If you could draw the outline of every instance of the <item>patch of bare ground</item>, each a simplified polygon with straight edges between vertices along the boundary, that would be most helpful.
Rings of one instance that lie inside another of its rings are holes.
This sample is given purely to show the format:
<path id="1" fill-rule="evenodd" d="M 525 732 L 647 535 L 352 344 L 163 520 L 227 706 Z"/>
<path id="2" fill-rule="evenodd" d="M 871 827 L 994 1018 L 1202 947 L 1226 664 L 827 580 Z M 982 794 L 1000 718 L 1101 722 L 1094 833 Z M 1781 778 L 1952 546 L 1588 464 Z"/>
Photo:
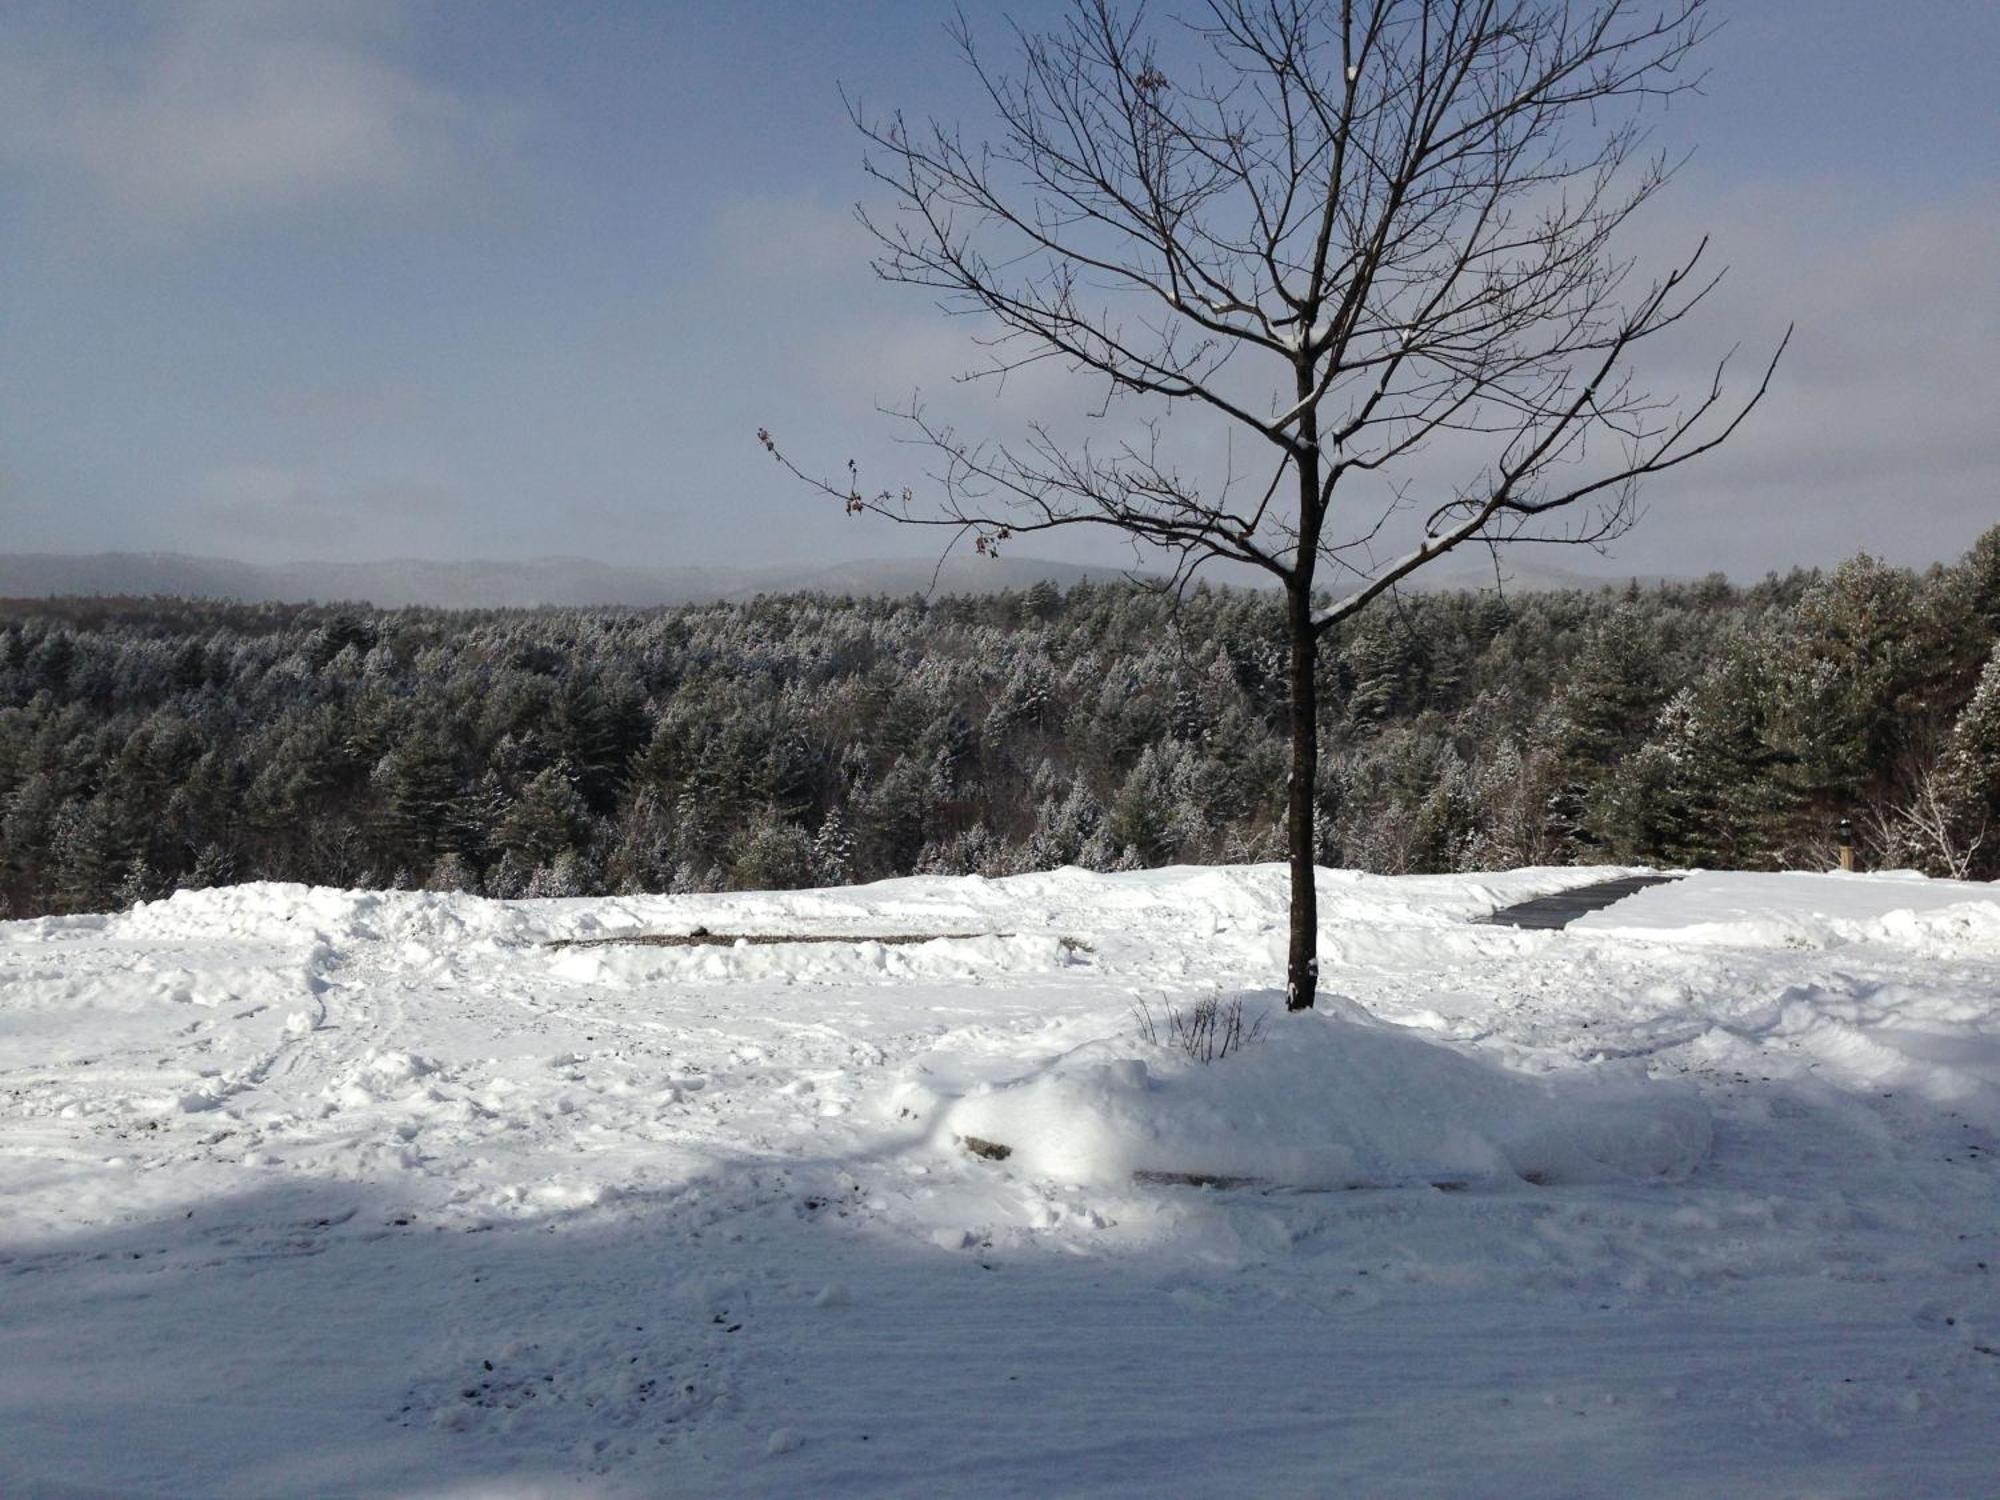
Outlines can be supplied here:
<path id="1" fill-rule="evenodd" d="M 1012 937 L 1012 933 L 849 933 L 827 934 L 803 933 L 714 933 L 703 927 L 684 933 L 634 933 L 598 937 L 551 940 L 547 945 L 552 948 L 591 947 L 622 945 L 681 947 L 798 944 L 829 944 L 873 942 L 889 946 L 911 945 L 943 940 L 960 940 L 984 937 Z"/>

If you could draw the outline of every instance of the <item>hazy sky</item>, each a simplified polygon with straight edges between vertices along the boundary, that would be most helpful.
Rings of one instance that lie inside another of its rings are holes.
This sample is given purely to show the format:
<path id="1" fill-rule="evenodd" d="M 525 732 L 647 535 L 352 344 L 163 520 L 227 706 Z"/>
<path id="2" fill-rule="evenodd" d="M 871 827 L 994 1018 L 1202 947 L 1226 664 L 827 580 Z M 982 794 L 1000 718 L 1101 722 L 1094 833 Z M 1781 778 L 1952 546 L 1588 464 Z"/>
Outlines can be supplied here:
<path id="1" fill-rule="evenodd" d="M 918 553 L 930 539 L 862 520 L 785 482 L 752 435 L 768 424 L 799 454 L 888 479 L 913 467 L 872 407 L 939 386 L 966 361 L 964 325 L 940 319 L 920 292 L 873 283 L 850 205 L 866 190 L 841 96 L 973 118 L 934 2 L 460 3 L 196 4 L 7 0 L 0 7 L 0 551 L 172 550 L 259 559 L 579 555 L 626 563 L 735 564 Z M 1756 573 L 1866 549 L 1903 563 L 1954 556 L 2000 515 L 2000 5 L 1983 0 L 1735 0 L 1707 53 L 1708 90 L 1659 120 L 1659 141 L 1698 155 L 1649 215 L 1648 240 L 1682 251 L 1706 230 L 1732 275 L 1698 327 L 1697 348 L 1767 350 L 1790 319 L 1800 330 L 1768 403 L 1730 450 L 1653 483 L 1643 524 L 1599 570 Z M 1003 14 L 1032 23 L 1056 7 L 1034 1 L 967 9 L 997 44 Z M 996 425 L 1031 414 L 1033 387 L 993 406 Z M 1040 555 L 1114 558 L 1042 538 Z"/>

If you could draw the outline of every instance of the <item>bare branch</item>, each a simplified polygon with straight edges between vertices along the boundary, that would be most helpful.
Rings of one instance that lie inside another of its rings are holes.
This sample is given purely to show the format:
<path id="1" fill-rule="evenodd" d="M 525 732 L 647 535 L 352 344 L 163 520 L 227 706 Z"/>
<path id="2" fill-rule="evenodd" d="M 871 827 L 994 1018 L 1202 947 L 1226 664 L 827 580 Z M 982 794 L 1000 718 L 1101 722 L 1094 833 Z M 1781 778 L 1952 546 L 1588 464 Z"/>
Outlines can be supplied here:
<path id="1" fill-rule="evenodd" d="M 1634 521 L 1639 485 L 1725 442 L 1767 394 L 1787 333 L 1745 401 L 1726 400 L 1722 366 L 1689 404 L 1647 388 L 1637 360 L 1706 300 L 1705 246 L 1649 284 L 1625 248 L 1634 218 L 1673 177 L 1673 164 L 1646 147 L 1645 109 L 1699 85 L 1690 58 L 1711 25 L 1700 0 L 1325 0 L 1199 0 L 1176 27 L 1110 0 L 1071 0 L 1065 20 L 1042 33 L 1015 28 L 1011 64 L 992 65 L 963 16 L 952 31 L 994 123 L 975 144 L 954 125 L 855 115 L 887 210 L 864 211 L 882 277 L 942 293 L 945 310 L 980 321 L 989 378 L 1048 361 L 1102 383 L 1086 439 L 1035 422 L 1009 437 L 970 442 L 914 399 L 895 415 L 929 463 L 923 484 L 864 493 L 851 464 L 844 482 L 808 476 L 760 434 L 791 473 L 859 512 L 942 529 L 989 553 L 1017 536 L 1083 525 L 1112 529 L 1166 561 L 1177 584 L 1217 560 L 1260 570 L 1284 587 L 1292 642 L 1292 1002 L 1311 1003 L 1314 649 L 1326 631 L 1453 547 L 1537 538 L 1600 546 Z M 1460 481 L 1428 494 L 1413 459 L 1442 450 L 1467 456 Z M 1327 609 L 1313 606 L 1322 568 L 1354 580 L 1355 590 Z M 1240 430 L 1271 463 L 1244 465 L 1228 436 Z"/>

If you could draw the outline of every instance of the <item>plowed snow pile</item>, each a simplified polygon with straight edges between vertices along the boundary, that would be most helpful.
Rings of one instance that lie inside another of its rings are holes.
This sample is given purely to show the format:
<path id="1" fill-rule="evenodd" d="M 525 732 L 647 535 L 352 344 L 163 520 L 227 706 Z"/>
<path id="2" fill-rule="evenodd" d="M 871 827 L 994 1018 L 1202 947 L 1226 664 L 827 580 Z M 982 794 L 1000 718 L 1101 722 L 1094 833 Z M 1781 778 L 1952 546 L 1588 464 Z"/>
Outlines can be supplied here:
<path id="1" fill-rule="evenodd" d="M 843 891 L 537 902 L 256 885 L 180 895 L 124 914 L 0 923 L 0 1495 L 1877 1495 L 1991 1495 L 2000 1405 L 2000 890 L 1907 877 L 1697 875 L 1647 890 L 1555 933 L 1480 924 L 1496 906 L 1626 872 L 1574 869 L 1395 879 L 1322 871 L 1321 1008 L 1282 1014 L 1284 872 L 1255 868 L 900 881 Z M 1265 1017 L 1262 1037 L 1206 1065 L 1143 1028 L 1213 998 Z M 704 932 L 700 945 L 602 941 Z"/>
<path id="2" fill-rule="evenodd" d="M 1545 1184 L 1686 1175 L 1707 1151 L 1710 1134 L 1708 1110 L 1690 1091 L 1663 1084 L 1552 1083 L 1493 1066 L 1412 1030 L 1380 1022 L 1350 1002 L 1327 996 L 1315 1014 L 1286 1021 L 1234 1055 L 1205 1063 L 1134 1037 L 1088 1044 L 1017 1080 L 980 1086 L 941 1110 L 947 1138 L 1007 1144 L 1013 1169 L 1064 1183 L 1113 1185 L 1144 1177 L 1211 1177 L 1251 1184 L 1325 1190 L 1517 1179 Z M 1267 1025 L 1283 1010 L 1281 992 L 1248 997 Z"/>

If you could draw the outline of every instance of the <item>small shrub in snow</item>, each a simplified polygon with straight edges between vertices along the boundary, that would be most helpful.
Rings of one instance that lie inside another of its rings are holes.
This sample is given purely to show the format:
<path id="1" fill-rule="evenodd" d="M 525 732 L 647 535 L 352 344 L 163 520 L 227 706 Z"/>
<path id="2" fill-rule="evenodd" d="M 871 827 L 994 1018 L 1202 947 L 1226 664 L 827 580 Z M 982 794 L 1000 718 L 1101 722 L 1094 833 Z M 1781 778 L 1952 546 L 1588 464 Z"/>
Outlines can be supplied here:
<path id="1" fill-rule="evenodd" d="M 1166 1003 L 1166 1035 L 1163 1039 L 1151 1009 L 1143 1000 L 1133 1007 L 1141 1037 L 1151 1044 L 1177 1046 L 1191 1058 L 1204 1064 L 1218 1061 L 1260 1039 L 1269 1016 L 1266 1010 L 1246 1018 L 1241 996 L 1225 1001 L 1217 994 L 1185 1008 Z"/>

